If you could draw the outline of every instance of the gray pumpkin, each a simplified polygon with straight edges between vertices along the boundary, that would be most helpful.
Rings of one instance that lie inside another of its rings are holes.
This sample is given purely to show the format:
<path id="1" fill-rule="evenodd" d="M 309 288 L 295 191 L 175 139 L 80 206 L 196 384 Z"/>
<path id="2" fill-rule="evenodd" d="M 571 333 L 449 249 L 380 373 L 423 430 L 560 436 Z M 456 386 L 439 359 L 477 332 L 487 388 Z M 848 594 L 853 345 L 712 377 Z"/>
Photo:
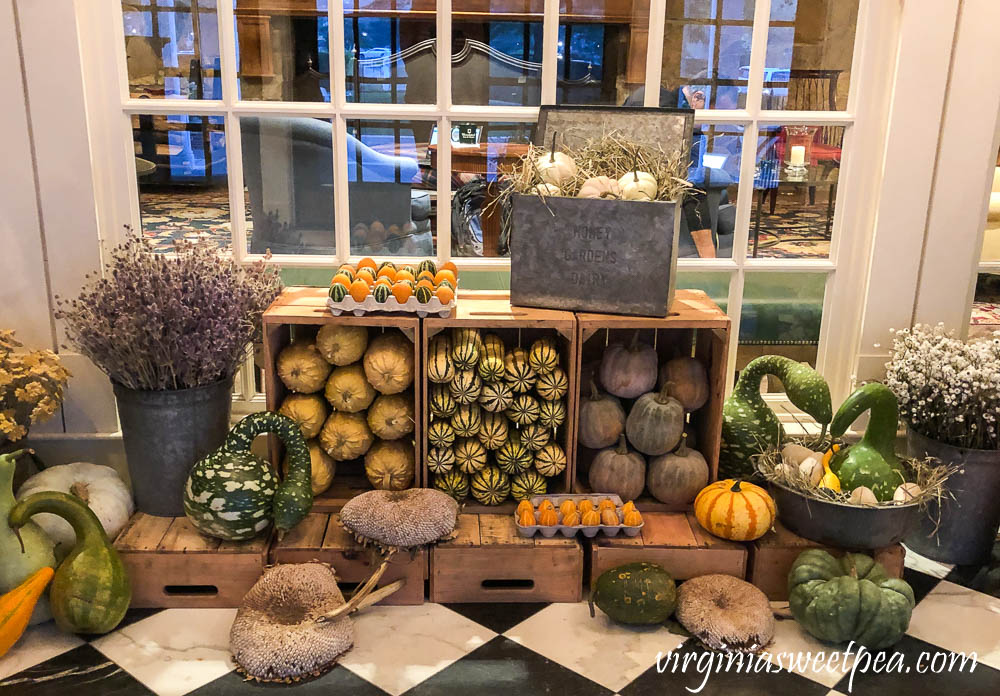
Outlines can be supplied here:
<path id="1" fill-rule="evenodd" d="M 616 494 L 624 501 L 634 500 L 641 494 L 645 486 L 646 467 L 643 455 L 628 449 L 624 434 L 619 439 L 617 446 L 605 449 L 598 453 L 591 464 L 589 472 L 589 481 L 592 492 Z"/>
<path id="2" fill-rule="evenodd" d="M 647 471 L 646 484 L 651 495 L 661 502 L 674 505 L 685 505 L 693 502 L 698 493 L 709 483 L 709 467 L 704 457 L 698 451 L 687 448 L 686 438 L 675 452 L 655 457 L 650 460 Z"/>
<path id="3" fill-rule="evenodd" d="M 676 447 L 681 437 L 685 423 L 685 415 L 683 405 L 668 394 L 673 385 L 668 383 L 658 392 L 648 392 L 637 399 L 627 418 L 625 432 L 630 443 L 640 452 L 652 456 L 664 455 Z"/>

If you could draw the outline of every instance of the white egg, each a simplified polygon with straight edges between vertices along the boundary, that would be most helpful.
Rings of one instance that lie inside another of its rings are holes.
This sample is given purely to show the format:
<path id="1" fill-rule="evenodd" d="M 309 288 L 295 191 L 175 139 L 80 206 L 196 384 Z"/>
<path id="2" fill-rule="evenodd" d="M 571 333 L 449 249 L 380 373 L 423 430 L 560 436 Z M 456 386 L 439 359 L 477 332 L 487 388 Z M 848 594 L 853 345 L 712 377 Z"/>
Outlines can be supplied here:
<path id="1" fill-rule="evenodd" d="M 850 496 L 849 503 L 856 505 L 877 505 L 879 501 L 871 489 L 865 486 L 859 486 L 852 491 Z"/>
<path id="2" fill-rule="evenodd" d="M 815 452 L 804 446 L 794 443 L 789 443 L 782 448 L 781 456 L 784 463 L 797 467 L 808 458 L 813 457 L 822 460 L 822 454 Z"/>
<path id="3" fill-rule="evenodd" d="M 819 484 L 823 477 L 824 473 L 824 469 L 820 459 L 816 456 L 811 456 L 803 460 L 799 465 L 799 472 L 802 477 L 808 481 L 810 485 L 815 486 Z"/>
<path id="4" fill-rule="evenodd" d="M 915 498 L 921 494 L 922 490 L 918 484 L 910 482 L 899 485 L 894 492 L 893 497 L 893 502 L 904 504 L 913 502 Z"/>

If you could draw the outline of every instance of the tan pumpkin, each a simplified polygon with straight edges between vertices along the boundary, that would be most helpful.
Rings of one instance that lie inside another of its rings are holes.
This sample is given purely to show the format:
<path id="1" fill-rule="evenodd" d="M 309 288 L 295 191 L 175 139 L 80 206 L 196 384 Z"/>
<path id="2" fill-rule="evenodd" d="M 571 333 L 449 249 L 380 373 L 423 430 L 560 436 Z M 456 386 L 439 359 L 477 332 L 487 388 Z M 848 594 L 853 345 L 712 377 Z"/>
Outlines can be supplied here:
<path id="1" fill-rule="evenodd" d="M 319 439 L 321 447 L 336 461 L 345 461 L 357 458 L 365 454 L 373 444 L 374 437 L 366 421 L 365 414 L 336 411 L 329 416 L 320 433 Z"/>
<path id="2" fill-rule="evenodd" d="M 311 463 L 311 486 L 313 496 L 317 496 L 327 490 L 332 484 L 336 469 L 336 462 L 327 454 L 316 440 L 309 440 L 308 444 Z M 282 466 L 283 473 L 287 476 L 288 470 L 288 458 L 286 453 Z"/>
<path id="3" fill-rule="evenodd" d="M 678 357 L 668 361 L 660 366 L 658 384 L 661 388 L 668 382 L 672 383 L 671 395 L 678 400 L 687 412 L 694 411 L 701 408 L 708 400 L 710 393 L 708 376 L 704 365 L 698 360 L 692 357 Z"/>
<path id="4" fill-rule="evenodd" d="M 323 357 L 317 349 L 314 343 L 307 341 L 296 341 L 281 350 L 276 360 L 276 370 L 279 377 L 289 390 L 300 393 L 315 393 L 322 389 L 331 371 L 331 366 Z"/>
<path id="5" fill-rule="evenodd" d="M 694 512 L 699 524 L 713 535 L 735 541 L 749 541 L 759 538 L 772 528 L 776 512 L 774 501 L 764 489 L 756 485 L 738 480 L 726 479 L 709 485 L 702 490 L 695 499 Z"/>
<path id="6" fill-rule="evenodd" d="M 364 354 L 368 343 L 368 328 L 361 326 L 346 325 L 339 324 L 326 324 L 319 329 L 316 339 L 316 346 L 323 358 L 334 365 L 341 366 L 352 364 L 360 360 Z"/>
<path id="7" fill-rule="evenodd" d="M 620 199 L 622 191 L 617 181 L 606 176 L 589 177 L 582 185 L 577 194 L 578 198 L 603 199 Z"/>
<path id="8" fill-rule="evenodd" d="M 652 390 L 656 384 L 658 369 L 658 359 L 656 351 L 653 347 L 640 341 L 640 333 L 637 329 L 630 344 L 626 345 L 620 342 L 613 343 L 605 349 L 600 366 L 599 374 L 601 383 L 610 394 L 622 398 L 632 399 Z"/>
<path id="9" fill-rule="evenodd" d="M 631 409 L 626 424 L 625 431 L 629 441 L 640 452 L 652 456 L 662 455 L 674 449 L 680 440 L 685 424 L 685 414 L 682 404 L 671 396 L 672 384 L 668 383 L 658 392 L 648 392 L 635 401 Z"/>
<path id="10" fill-rule="evenodd" d="M 536 167 L 543 183 L 552 185 L 558 188 L 570 182 L 577 175 L 577 166 L 573 158 L 564 153 L 557 152 L 553 150 L 539 157 L 536 161 Z"/>
<path id="11" fill-rule="evenodd" d="M 327 404 L 323 397 L 317 394 L 302 394 L 292 393 L 287 396 L 279 408 L 279 412 L 299 424 L 304 438 L 309 439 L 316 437 L 320 431 L 328 415 Z"/>
<path id="12" fill-rule="evenodd" d="M 618 446 L 605 449 L 598 453 L 591 465 L 589 475 L 589 485 L 594 492 L 616 494 L 623 500 L 630 500 L 639 496 L 645 487 L 645 461 L 641 454 L 629 450 L 624 435 L 619 437 Z"/>
<path id="13" fill-rule="evenodd" d="M 658 184 L 655 176 L 648 172 L 642 171 L 631 171 L 619 178 L 618 183 L 621 190 L 622 200 L 651 201 L 655 199 L 658 191 Z"/>
<path id="14" fill-rule="evenodd" d="M 412 342 L 398 331 L 394 330 L 380 335 L 370 342 L 364 357 L 364 372 L 372 386 L 382 394 L 396 394 L 408 388 L 414 381 L 414 358 Z"/>
<path id="15" fill-rule="evenodd" d="M 614 444 L 624 431 L 626 420 L 625 413 L 618 399 L 610 395 L 599 392 L 592 382 L 589 396 L 581 398 L 578 419 L 578 440 L 583 446 L 594 449 L 600 449 Z"/>
<path id="16" fill-rule="evenodd" d="M 414 429 L 414 400 L 411 392 L 406 392 L 401 394 L 381 395 L 375 398 L 367 413 L 367 423 L 375 436 L 384 440 L 393 440 L 411 434 Z"/>
<path id="17" fill-rule="evenodd" d="M 651 495 L 661 502 L 674 505 L 686 505 L 692 502 L 700 491 L 707 485 L 709 478 L 709 467 L 704 457 L 697 451 L 687 447 L 683 440 L 681 445 L 675 452 L 657 456 L 650 460 L 647 472 L 646 485 Z"/>
<path id="18" fill-rule="evenodd" d="M 391 490 L 403 490 L 409 487 L 413 481 L 415 468 L 414 449 L 408 439 L 397 440 L 379 440 L 368 451 L 365 457 L 365 473 L 371 483 L 376 489 Z"/>
<path id="19" fill-rule="evenodd" d="M 359 362 L 351 365 L 335 368 L 330 375 L 326 385 L 325 394 L 326 398 L 336 411 L 355 413 L 365 410 L 370 406 L 376 395 L 376 391 L 366 378 L 365 372 Z"/>

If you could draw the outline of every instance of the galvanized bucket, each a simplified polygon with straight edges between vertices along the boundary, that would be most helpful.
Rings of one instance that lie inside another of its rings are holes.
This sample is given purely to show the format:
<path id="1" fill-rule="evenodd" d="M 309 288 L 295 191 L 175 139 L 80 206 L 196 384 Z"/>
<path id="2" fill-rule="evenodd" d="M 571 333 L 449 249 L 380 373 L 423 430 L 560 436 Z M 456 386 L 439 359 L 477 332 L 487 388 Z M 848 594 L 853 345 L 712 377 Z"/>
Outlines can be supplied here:
<path id="1" fill-rule="evenodd" d="M 229 430 L 233 378 L 229 377 L 213 384 L 197 388 L 171 391 L 138 391 L 114 384 L 123 441 L 137 511 L 156 516 L 173 517 L 183 515 L 183 491 L 189 471 L 195 462 L 222 445 Z"/>
<path id="2" fill-rule="evenodd" d="M 944 444 L 907 428 L 907 454 L 915 458 L 933 457 L 945 464 L 958 464 L 962 466 L 944 483 L 945 492 L 940 501 L 931 501 L 919 527 L 904 540 L 906 545 L 917 553 L 941 562 L 962 565 L 982 564 L 988 560 L 1000 525 L 1000 451 L 967 449 Z"/>

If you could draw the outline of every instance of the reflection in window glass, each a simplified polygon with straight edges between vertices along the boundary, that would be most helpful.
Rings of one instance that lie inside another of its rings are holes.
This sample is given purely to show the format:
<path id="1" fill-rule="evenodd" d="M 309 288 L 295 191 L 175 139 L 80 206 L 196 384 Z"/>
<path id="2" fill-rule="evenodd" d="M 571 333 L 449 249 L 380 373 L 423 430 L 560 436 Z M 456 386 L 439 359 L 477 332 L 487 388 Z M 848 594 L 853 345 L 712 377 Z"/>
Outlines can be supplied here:
<path id="1" fill-rule="evenodd" d="M 272 100 L 309 102 L 330 101 L 330 67 L 328 32 L 327 0 L 313 0 L 295 3 L 295 12 L 290 11 L 285 0 L 235 0 L 236 45 L 240 98 L 247 100 Z"/>
<path id="2" fill-rule="evenodd" d="M 435 167 L 427 146 L 437 134 L 434 122 L 356 120 L 347 122 L 347 147 L 351 254 L 375 255 L 432 256 L 435 248 L 436 188 Z"/>
<path id="3" fill-rule="evenodd" d="M 754 199 L 749 241 L 748 256 L 770 258 L 828 258 L 830 250 L 840 165 L 845 128 L 841 126 L 776 125 L 762 127 L 758 134 L 757 159 L 754 182 Z"/>
<path id="4" fill-rule="evenodd" d="M 218 27 L 215 0 L 122 0 L 125 45 L 130 96 L 134 98 L 222 99 Z"/>
<path id="5" fill-rule="evenodd" d="M 454 123 L 451 135 L 452 149 L 452 167 L 451 178 L 453 194 L 452 211 L 451 251 L 454 256 L 478 256 L 493 257 L 509 255 L 501 235 L 501 212 L 498 206 L 491 205 L 497 193 L 496 181 L 502 170 L 509 170 L 527 150 L 531 140 L 534 124 L 505 122 L 473 123 Z"/>
<path id="6" fill-rule="evenodd" d="M 743 133 L 743 126 L 723 124 L 697 124 L 693 133 L 691 161 L 688 177 L 698 191 L 684 200 L 680 227 L 679 256 L 698 258 L 728 258 L 732 257 Z"/>
<path id="7" fill-rule="evenodd" d="M 205 240 L 227 248 L 231 243 L 231 238 L 224 122 L 221 116 L 138 114 L 131 116 L 142 232 L 158 251 L 171 252 L 175 241 L 182 240 Z"/>
<path id="8" fill-rule="evenodd" d="M 1000 274 L 993 272 L 979 272 L 977 279 L 970 321 L 969 337 L 987 336 L 1000 330 Z M 1000 153 L 998 153 L 993 177 L 980 260 L 982 262 L 1000 262 Z"/>
<path id="9" fill-rule="evenodd" d="M 346 73 L 346 98 L 348 102 L 407 104 L 432 104 L 436 102 L 436 14 L 433 3 L 426 4 L 427 10 L 414 10 L 411 2 L 400 0 L 344 0 L 345 67 Z"/>
<path id="10" fill-rule="evenodd" d="M 725 272 L 679 271 L 677 275 L 676 289 L 692 289 L 704 291 L 712 301 L 718 305 L 725 313 L 727 309 L 730 278 L 730 274 Z"/>
<path id="11" fill-rule="evenodd" d="M 772 0 L 771 7 L 761 108 L 792 110 L 845 110 L 854 48 L 859 0 Z"/>
<path id="12" fill-rule="evenodd" d="M 248 252 L 263 254 L 269 249 L 276 254 L 335 254 L 332 134 L 332 126 L 329 120 L 311 118 L 261 117 L 244 117 L 240 119 L 243 162 L 244 186 L 248 200 L 247 223 Z"/>

